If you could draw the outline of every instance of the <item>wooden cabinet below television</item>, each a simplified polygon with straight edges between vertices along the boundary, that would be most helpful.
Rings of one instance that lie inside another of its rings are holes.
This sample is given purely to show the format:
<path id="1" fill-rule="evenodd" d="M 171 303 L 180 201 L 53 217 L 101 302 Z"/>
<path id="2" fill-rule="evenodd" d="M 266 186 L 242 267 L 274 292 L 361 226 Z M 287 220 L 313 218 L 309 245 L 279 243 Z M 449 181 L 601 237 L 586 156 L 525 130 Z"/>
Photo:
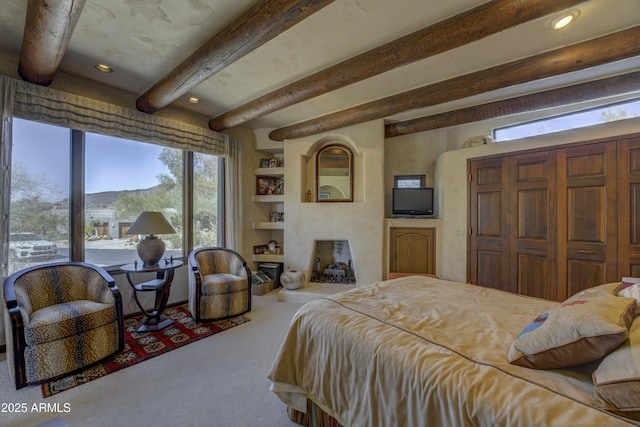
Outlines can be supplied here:
<path id="1" fill-rule="evenodd" d="M 436 273 L 435 263 L 436 253 L 435 239 L 436 235 L 434 228 L 422 228 L 392 227 L 390 230 L 390 271 L 402 273 L 432 274 Z"/>
<path id="2" fill-rule="evenodd" d="M 640 276 L 640 162 L 640 134 L 628 137 L 573 144 L 469 160 L 469 222 L 471 229 L 468 248 L 468 277 L 470 282 L 532 296 L 561 301 L 586 288 L 620 280 L 624 276 Z"/>

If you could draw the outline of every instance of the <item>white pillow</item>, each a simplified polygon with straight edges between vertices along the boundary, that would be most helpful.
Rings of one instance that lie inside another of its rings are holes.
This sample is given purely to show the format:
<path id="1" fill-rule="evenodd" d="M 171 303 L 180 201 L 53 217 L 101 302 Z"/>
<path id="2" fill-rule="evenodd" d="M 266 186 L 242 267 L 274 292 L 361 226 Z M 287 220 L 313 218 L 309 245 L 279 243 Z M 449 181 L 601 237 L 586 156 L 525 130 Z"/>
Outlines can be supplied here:
<path id="1" fill-rule="evenodd" d="M 620 296 L 634 298 L 640 303 L 640 283 L 635 283 L 625 287 L 617 293 Z M 627 282 L 623 282 L 623 286 L 625 286 Z"/>
<path id="2" fill-rule="evenodd" d="M 640 316 L 640 279 L 632 278 L 628 278 L 624 277 L 623 280 L 623 289 L 618 292 L 618 296 L 631 298 L 635 298 L 637 302 L 635 313 L 635 317 Z"/>

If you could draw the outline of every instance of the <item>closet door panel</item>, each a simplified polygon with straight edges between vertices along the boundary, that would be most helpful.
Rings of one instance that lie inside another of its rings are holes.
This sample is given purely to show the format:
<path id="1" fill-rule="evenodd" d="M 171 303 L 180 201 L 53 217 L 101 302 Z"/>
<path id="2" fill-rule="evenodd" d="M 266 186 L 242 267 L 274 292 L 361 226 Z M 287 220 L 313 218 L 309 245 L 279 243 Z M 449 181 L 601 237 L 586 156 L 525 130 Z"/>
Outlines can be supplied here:
<path id="1" fill-rule="evenodd" d="M 563 300 L 580 290 L 617 280 L 617 254 L 618 250 L 617 233 L 617 158 L 615 141 L 607 142 L 577 146 L 558 150 L 558 239 L 558 286 L 556 300 Z"/>
<path id="2" fill-rule="evenodd" d="M 515 223 L 511 226 L 510 245 L 510 281 L 516 284 L 518 293 L 526 295 L 550 299 L 555 298 L 555 206 L 556 167 L 553 151 L 510 156 L 510 212 Z"/>
<path id="3" fill-rule="evenodd" d="M 619 202 L 618 216 L 619 232 L 619 243 L 618 254 L 619 264 L 618 269 L 619 277 L 629 276 L 634 277 L 640 277 L 640 138 L 623 139 L 618 142 Z"/>
<path id="4" fill-rule="evenodd" d="M 468 278 L 471 283 L 516 292 L 516 285 L 510 282 L 509 271 L 509 227 L 508 158 L 493 159 L 470 161 L 469 166 L 470 187 L 469 214 L 470 233 L 469 238 L 469 255 Z"/>

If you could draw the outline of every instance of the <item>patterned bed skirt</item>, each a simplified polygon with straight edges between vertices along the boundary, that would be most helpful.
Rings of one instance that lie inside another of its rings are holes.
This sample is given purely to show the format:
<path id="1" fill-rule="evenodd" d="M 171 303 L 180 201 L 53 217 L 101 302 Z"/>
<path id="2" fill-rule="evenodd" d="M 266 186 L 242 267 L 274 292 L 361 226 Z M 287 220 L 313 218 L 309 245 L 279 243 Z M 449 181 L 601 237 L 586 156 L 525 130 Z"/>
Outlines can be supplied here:
<path id="1" fill-rule="evenodd" d="M 307 398 L 307 414 L 298 411 L 290 407 L 287 407 L 288 416 L 291 420 L 305 427 L 342 427 L 342 425 L 334 418 L 329 415 L 311 400 Z"/>

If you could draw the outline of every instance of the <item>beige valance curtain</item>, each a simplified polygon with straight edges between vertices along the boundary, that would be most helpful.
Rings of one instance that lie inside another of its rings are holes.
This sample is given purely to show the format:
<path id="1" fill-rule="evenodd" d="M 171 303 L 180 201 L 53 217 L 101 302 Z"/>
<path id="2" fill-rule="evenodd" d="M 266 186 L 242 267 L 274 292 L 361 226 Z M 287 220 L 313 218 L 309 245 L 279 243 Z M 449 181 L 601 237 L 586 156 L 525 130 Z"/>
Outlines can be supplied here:
<path id="1" fill-rule="evenodd" d="M 22 118 L 87 131 L 146 142 L 151 142 L 175 148 L 223 156 L 230 136 L 204 128 L 149 114 L 65 92 L 13 79 L 15 84 L 15 95 L 14 116 Z"/>

